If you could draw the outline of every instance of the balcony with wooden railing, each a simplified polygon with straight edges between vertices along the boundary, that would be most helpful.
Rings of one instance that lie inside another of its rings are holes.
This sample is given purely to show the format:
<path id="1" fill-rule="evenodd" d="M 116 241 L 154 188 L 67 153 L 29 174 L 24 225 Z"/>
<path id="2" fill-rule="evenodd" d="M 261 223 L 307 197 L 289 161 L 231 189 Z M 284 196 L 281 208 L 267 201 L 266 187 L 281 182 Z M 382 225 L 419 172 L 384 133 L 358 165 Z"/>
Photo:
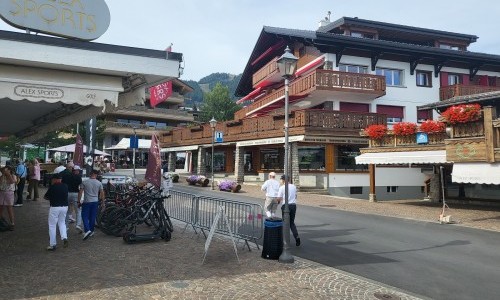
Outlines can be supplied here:
<path id="1" fill-rule="evenodd" d="M 488 86 L 472 85 L 454 84 L 456 85 L 445 86 L 440 88 L 440 99 L 441 101 L 449 99 L 454 97 L 470 95 L 484 93 L 488 92 L 499 91 L 500 87 Z"/>
<path id="2" fill-rule="evenodd" d="M 386 82 L 384 76 L 344 72 L 318 69 L 302 77 L 297 78 L 290 83 L 289 90 L 289 94 L 291 98 L 309 95 L 319 103 L 323 100 L 334 97 L 343 97 L 352 100 L 373 100 L 386 94 Z M 284 87 L 281 88 L 263 97 L 257 101 L 240 110 L 235 113 L 235 119 L 243 119 L 257 113 L 261 110 L 275 104 L 280 101 L 284 101 Z"/>
<path id="3" fill-rule="evenodd" d="M 477 121 L 450 125 L 447 133 L 428 134 L 429 141 L 426 145 L 417 144 L 416 135 L 402 136 L 395 136 L 391 131 L 380 140 L 369 140 L 369 148 L 362 149 L 362 153 L 375 152 L 410 151 L 439 150 L 446 150 L 447 161 L 456 163 L 463 162 L 500 162 L 500 116 L 497 115 L 495 108 L 489 107 L 483 107 L 483 118 Z"/>
<path id="4" fill-rule="evenodd" d="M 140 135 L 151 135 L 156 132 L 163 132 L 172 130 L 172 126 L 160 126 L 156 127 L 145 124 L 123 123 L 119 122 L 105 121 L 105 127 L 104 132 L 111 134 L 127 134 L 132 135 L 135 129 L 136 133 Z"/>
<path id="5" fill-rule="evenodd" d="M 278 58 L 280 57 L 275 57 L 274 59 L 269 62 L 264 66 L 252 75 L 252 84 L 254 88 L 265 80 L 272 82 L 278 82 L 282 80 L 279 71 L 277 63 Z"/>
<path id="6" fill-rule="evenodd" d="M 299 135 L 314 136 L 343 137 L 355 137 L 359 138 L 359 131 L 368 126 L 374 124 L 386 124 L 386 116 L 373 113 L 359 113 L 335 111 L 317 110 L 301 110 L 292 112 L 289 119 L 289 132 L 290 136 Z M 273 116 L 269 115 L 235 121 L 218 122 L 215 130 L 223 132 L 224 138 L 224 142 L 236 142 L 248 140 L 284 137 L 284 115 Z M 193 145 L 211 144 L 212 130 L 209 124 L 202 124 L 204 125 L 188 128 L 179 128 L 165 134 L 161 137 L 162 147 L 169 147 Z"/>

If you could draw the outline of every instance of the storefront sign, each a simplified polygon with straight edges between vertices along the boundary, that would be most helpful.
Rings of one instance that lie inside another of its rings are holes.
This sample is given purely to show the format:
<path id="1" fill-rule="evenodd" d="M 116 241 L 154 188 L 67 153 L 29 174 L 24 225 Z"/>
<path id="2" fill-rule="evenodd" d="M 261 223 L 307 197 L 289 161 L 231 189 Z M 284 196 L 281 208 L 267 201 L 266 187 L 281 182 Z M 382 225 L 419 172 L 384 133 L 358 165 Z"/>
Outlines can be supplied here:
<path id="1" fill-rule="evenodd" d="M 106 32 L 110 23 L 110 12 L 108 7 L 104 0 L 5 0 L 0 2 L 0 18 L 12 26 L 22 29 L 26 29 L 51 35 L 90 41 L 96 39 Z"/>
<path id="2" fill-rule="evenodd" d="M 258 145 L 279 144 L 284 144 L 284 137 L 280 138 L 273 138 L 267 139 L 253 140 L 237 142 L 236 145 L 238 147 L 251 146 Z M 294 142 L 301 141 L 305 140 L 303 135 L 300 136 L 295 136 L 289 137 L 289 142 Z"/>

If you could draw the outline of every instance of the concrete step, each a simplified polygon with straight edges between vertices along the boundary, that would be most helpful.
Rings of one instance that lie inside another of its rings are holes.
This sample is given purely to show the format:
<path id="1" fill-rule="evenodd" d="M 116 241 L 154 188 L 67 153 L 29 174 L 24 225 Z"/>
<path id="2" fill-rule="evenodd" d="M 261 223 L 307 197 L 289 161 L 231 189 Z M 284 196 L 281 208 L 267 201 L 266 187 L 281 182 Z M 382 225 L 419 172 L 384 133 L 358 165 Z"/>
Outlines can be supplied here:
<path id="1" fill-rule="evenodd" d="M 329 194 L 328 190 L 324 189 L 315 188 L 301 187 L 299 190 L 299 192 L 309 194 L 314 194 L 329 195 Z"/>

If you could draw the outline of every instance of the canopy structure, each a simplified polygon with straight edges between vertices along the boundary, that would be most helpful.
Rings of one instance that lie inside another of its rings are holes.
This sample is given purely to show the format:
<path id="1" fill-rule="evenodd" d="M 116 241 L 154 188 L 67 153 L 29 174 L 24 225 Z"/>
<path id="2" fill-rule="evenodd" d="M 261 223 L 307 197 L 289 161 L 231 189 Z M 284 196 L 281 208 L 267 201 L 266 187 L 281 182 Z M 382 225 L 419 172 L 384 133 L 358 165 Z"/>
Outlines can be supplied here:
<path id="1" fill-rule="evenodd" d="M 446 150 L 438 150 L 436 151 L 418 151 L 388 152 L 366 153 L 360 155 L 356 157 L 356 164 L 374 164 L 379 165 L 402 164 L 439 164 L 450 163 L 446 161 Z"/>
<path id="2" fill-rule="evenodd" d="M 0 96 L 0 136 L 16 135 L 28 142 L 42 139 L 48 133 L 73 124 L 84 121 L 117 107 L 126 107 L 144 103 L 146 88 L 179 77 L 182 54 L 178 53 L 88 42 L 6 31 L 0 31 Z"/>
<path id="3" fill-rule="evenodd" d="M 105 150 L 124 150 L 131 149 L 130 146 L 130 138 L 122 138 L 119 143 L 111 147 L 105 148 Z M 139 139 L 138 142 L 138 148 L 141 149 L 149 149 L 151 145 L 151 140 L 143 139 Z"/>
<path id="4" fill-rule="evenodd" d="M 500 185 L 500 163 L 456 163 L 453 165 L 452 178 L 453 182 L 461 183 L 482 184 L 491 184 Z"/>
<path id="5" fill-rule="evenodd" d="M 74 153 L 75 151 L 75 144 L 69 144 L 71 145 L 67 145 L 55 148 L 48 149 L 47 151 L 58 152 L 67 152 Z M 95 149 L 95 155 L 98 156 L 111 156 L 111 155 L 102 151 Z M 83 149 L 84 153 L 87 153 L 87 146 L 85 145 L 83 145 Z"/>

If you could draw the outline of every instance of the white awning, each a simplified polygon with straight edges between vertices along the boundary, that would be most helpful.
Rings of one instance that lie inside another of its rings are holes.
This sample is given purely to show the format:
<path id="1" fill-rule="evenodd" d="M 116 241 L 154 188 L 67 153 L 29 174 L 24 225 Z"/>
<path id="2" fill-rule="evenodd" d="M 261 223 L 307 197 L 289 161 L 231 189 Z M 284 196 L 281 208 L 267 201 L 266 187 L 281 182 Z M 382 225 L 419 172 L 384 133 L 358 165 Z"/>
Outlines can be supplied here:
<path id="1" fill-rule="evenodd" d="M 62 146 L 55 148 L 48 149 L 47 151 L 60 152 L 69 152 L 74 153 L 75 151 L 75 144 L 71 144 L 63 146 Z M 97 149 L 95 149 L 95 155 L 98 156 L 110 156 L 110 154 L 104 152 Z M 83 152 L 86 153 L 87 151 L 87 146 L 85 145 L 83 145 Z"/>
<path id="2" fill-rule="evenodd" d="M 446 158 L 446 150 L 439 150 L 437 151 L 419 151 L 397 152 L 389 152 L 367 153 L 362 154 L 356 157 L 356 164 L 377 164 L 381 165 L 392 164 L 432 164 L 447 163 Z"/>
<path id="3" fill-rule="evenodd" d="M 130 149 L 130 138 L 122 138 L 118 144 L 114 146 L 106 148 L 104 149 L 107 150 L 125 150 Z M 143 139 L 139 139 L 138 142 L 138 148 L 141 149 L 149 149 L 151 145 L 151 140 Z"/>
<path id="4" fill-rule="evenodd" d="M 500 163 L 456 163 L 453 165 L 452 178 L 452 182 L 462 183 L 485 184 L 493 184 L 500 185 Z"/>
<path id="5" fill-rule="evenodd" d="M 174 147 L 164 148 L 159 151 L 161 152 L 179 152 L 196 150 L 201 146 L 195 145 L 191 145 L 193 146 L 186 146 Z"/>

